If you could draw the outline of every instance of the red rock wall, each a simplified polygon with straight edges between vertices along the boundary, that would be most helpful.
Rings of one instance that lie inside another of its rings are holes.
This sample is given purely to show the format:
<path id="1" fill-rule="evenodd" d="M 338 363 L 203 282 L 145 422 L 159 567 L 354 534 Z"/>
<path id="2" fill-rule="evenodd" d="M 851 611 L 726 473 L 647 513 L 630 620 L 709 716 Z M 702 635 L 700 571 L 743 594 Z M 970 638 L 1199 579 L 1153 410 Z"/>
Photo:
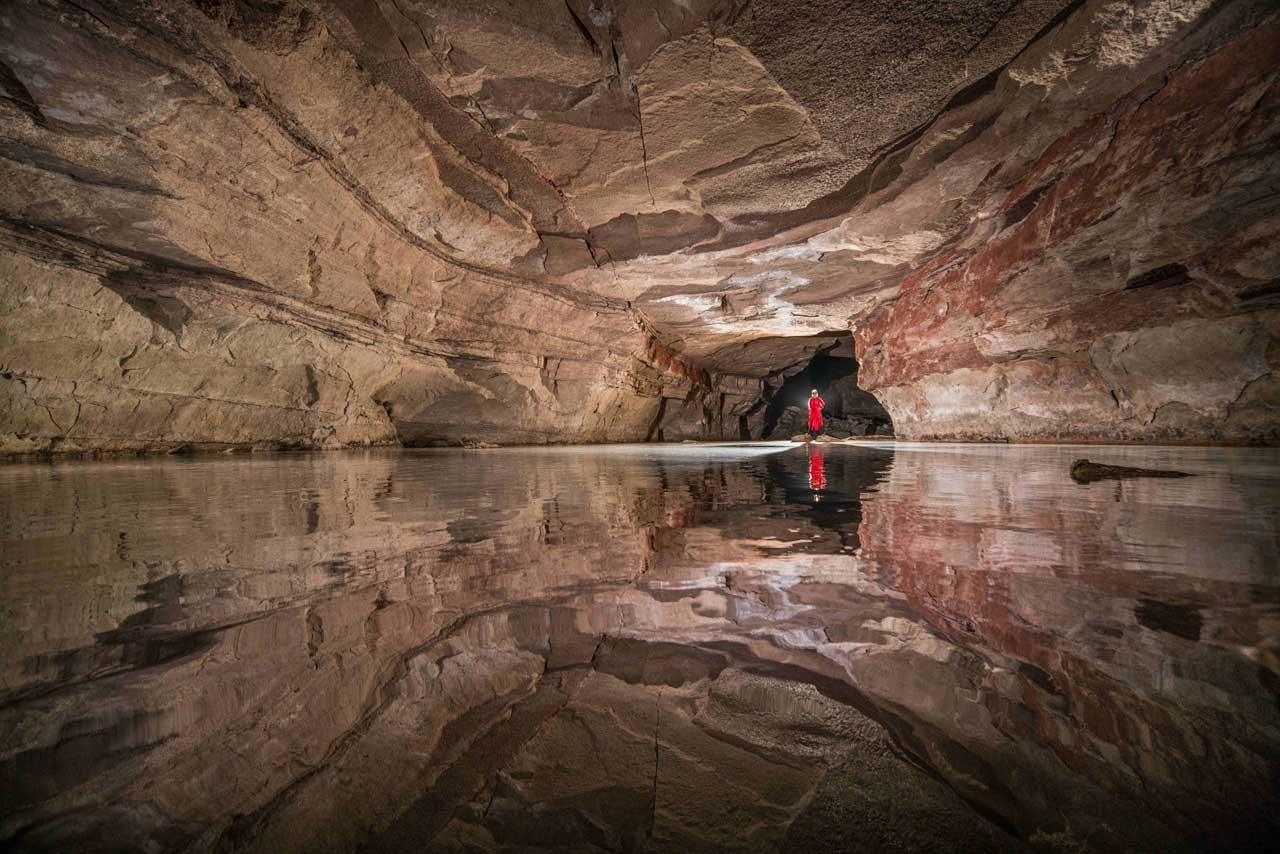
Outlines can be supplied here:
<path id="1" fill-rule="evenodd" d="M 1256 28 L 1147 82 L 1083 121 L 1050 145 L 995 208 L 977 219 L 959 243 L 903 279 L 898 297 L 855 328 L 864 384 L 890 409 L 899 435 L 915 438 L 1040 440 L 1120 440 L 1274 442 L 1280 438 L 1280 204 L 1275 193 L 1280 181 L 1280 26 Z"/>

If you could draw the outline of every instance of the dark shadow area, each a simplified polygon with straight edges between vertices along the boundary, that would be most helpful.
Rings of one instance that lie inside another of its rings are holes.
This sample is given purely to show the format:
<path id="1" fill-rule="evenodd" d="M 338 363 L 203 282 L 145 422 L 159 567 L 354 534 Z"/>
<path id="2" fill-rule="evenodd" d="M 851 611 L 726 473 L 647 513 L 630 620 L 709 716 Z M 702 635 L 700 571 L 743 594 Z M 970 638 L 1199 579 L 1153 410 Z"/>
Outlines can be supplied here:
<path id="1" fill-rule="evenodd" d="M 762 439 L 785 439 L 804 431 L 810 389 L 816 389 L 825 401 L 824 418 L 830 429 L 823 431 L 839 438 L 857 435 L 892 435 L 892 424 L 889 414 L 872 394 L 861 389 L 857 384 L 858 362 L 855 358 L 830 355 L 825 352 L 816 354 L 802 370 L 786 379 L 769 400 L 763 426 Z"/>

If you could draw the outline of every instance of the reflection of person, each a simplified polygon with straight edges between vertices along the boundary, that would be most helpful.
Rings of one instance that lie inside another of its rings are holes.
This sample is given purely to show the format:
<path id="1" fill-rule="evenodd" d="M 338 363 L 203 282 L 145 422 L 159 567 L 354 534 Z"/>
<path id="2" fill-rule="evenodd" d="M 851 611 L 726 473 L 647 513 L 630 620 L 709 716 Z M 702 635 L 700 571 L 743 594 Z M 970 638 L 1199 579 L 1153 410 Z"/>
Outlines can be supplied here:
<path id="1" fill-rule="evenodd" d="M 821 433 L 823 422 L 822 411 L 826 404 L 819 395 L 817 389 L 812 389 L 809 401 L 808 428 L 811 435 L 815 437 Z"/>
<path id="2" fill-rule="evenodd" d="M 811 490 L 818 491 L 825 489 L 826 485 L 823 456 L 821 449 L 818 445 L 810 445 L 809 450 L 809 480 Z"/>

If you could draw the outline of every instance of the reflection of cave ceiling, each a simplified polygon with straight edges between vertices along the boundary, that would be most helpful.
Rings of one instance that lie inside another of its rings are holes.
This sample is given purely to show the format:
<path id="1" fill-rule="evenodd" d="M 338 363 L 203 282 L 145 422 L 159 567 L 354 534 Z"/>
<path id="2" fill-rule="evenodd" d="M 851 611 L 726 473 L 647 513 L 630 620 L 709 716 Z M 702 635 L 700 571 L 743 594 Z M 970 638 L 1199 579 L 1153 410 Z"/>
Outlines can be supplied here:
<path id="1" fill-rule="evenodd" d="M 363 453 L 106 465 L 11 466 L 1 473 L 23 507 L 1 509 L 6 619 L 0 622 L 0 727 L 7 747 L 0 784 L 0 846 L 23 851 L 464 851 L 833 852 L 1034 850 L 1027 839 L 1087 840 L 1094 851 L 1251 851 L 1273 836 L 1280 803 L 1276 538 L 1274 454 L 1093 448 L 1108 463 L 1185 466 L 1200 475 L 1180 483 L 1141 483 L 1077 485 L 1066 474 L 1073 448 L 677 447 L 427 454 Z"/>

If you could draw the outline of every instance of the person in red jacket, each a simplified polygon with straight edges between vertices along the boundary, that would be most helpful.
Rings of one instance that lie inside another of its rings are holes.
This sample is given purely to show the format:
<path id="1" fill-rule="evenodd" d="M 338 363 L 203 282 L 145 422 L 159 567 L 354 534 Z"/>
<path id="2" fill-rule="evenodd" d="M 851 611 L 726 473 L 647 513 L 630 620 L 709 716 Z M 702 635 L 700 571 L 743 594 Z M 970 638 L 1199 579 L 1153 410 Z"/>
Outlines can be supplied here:
<path id="1" fill-rule="evenodd" d="M 812 389 L 809 401 L 808 428 L 811 435 L 815 437 L 821 433 L 823 422 L 822 410 L 826 404 L 819 395 L 817 389 Z"/>

